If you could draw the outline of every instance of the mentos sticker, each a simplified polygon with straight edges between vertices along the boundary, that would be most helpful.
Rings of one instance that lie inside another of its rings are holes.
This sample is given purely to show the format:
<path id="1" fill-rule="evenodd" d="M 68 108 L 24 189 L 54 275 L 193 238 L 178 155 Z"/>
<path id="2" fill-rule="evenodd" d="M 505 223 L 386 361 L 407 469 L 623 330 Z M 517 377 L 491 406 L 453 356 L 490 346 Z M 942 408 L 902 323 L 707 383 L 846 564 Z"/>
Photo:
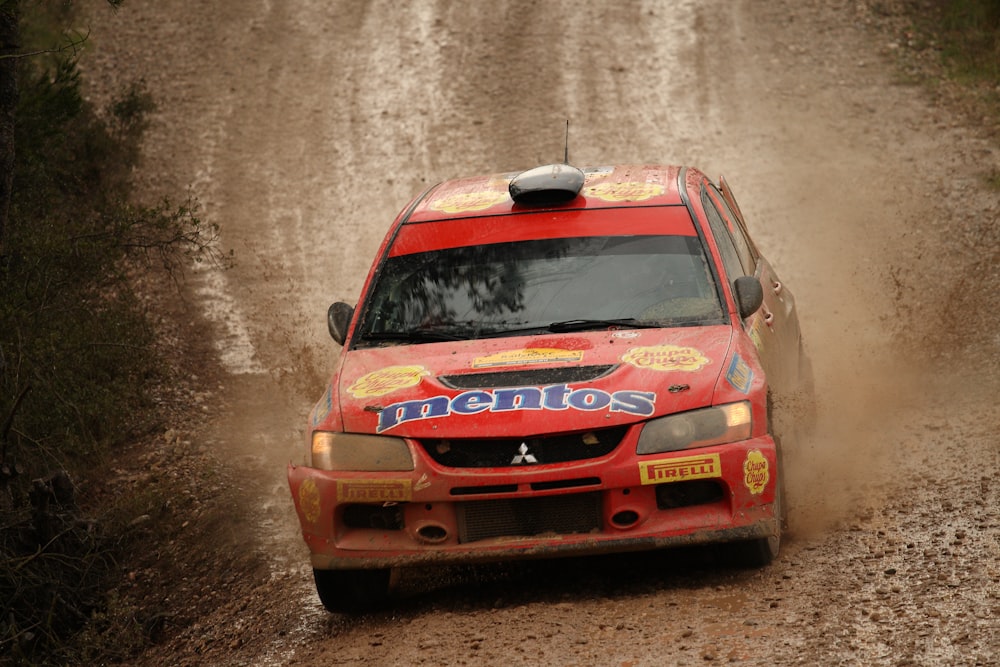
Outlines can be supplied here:
<path id="1" fill-rule="evenodd" d="M 505 366 L 560 362 L 564 363 L 582 361 L 584 351 L 549 348 L 526 348 L 528 349 L 506 351 L 482 357 L 475 358 L 472 363 L 472 368 L 489 368 Z"/>
<path id="2" fill-rule="evenodd" d="M 750 493 L 756 495 L 762 493 L 769 480 L 769 468 L 768 461 L 759 450 L 750 450 L 748 453 L 743 465 L 744 477 L 744 482 Z"/>
<path id="3" fill-rule="evenodd" d="M 383 432 L 408 422 L 451 416 L 467 416 L 487 412 L 496 413 L 526 410 L 545 411 L 562 411 L 567 410 L 594 412 L 603 410 L 642 416 L 650 416 L 654 413 L 656 393 L 631 390 L 622 390 L 611 393 L 589 387 L 574 389 L 566 384 L 539 387 L 526 387 L 465 391 L 453 397 L 440 395 L 422 399 L 399 402 L 388 406 L 380 411 L 377 432 Z"/>
<path id="4" fill-rule="evenodd" d="M 400 389 L 418 385 L 424 376 L 429 375 L 429 371 L 421 366 L 391 366 L 366 374 L 354 382 L 347 390 L 355 398 L 375 397 L 384 395 Z"/>
<path id="5" fill-rule="evenodd" d="M 639 462 L 640 481 L 643 485 L 656 484 L 721 477 L 721 466 L 719 454 L 707 454 L 707 455 L 679 457 Z"/>
<path id="6" fill-rule="evenodd" d="M 726 372 L 726 378 L 734 388 L 744 394 L 748 394 L 753 378 L 753 371 L 745 361 L 737 354 L 730 363 Z"/>
<path id="7" fill-rule="evenodd" d="M 635 182 L 618 183 L 614 182 L 606 182 L 584 187 L 584 195 L 610 202 L 620 202 L 629 201 L 633 202 L 642 201 L 664 194 L 666 188 L 661 184 L 657 183 Z"/>
<path id="8" fill-rule="evenodd" d="M 507 191 L 490 190 L 481 192 L 465 193 L 456 193 L 431 202 L 427 205 L 433 210 L 450 213 L 471 212 L 484 210 L 496 205 L 508 199 L 509 195 Z"/>
<path id="9" fill-rule="evenodd" d="M 630 349 L 621 357 L 622 361 L 638 368 L 660 371 L 697 371 L 710 362 L 700 351 L 692 347 L 683 347 L 672 345 L 663 345 L 661 346 L 639 347 Z"/>

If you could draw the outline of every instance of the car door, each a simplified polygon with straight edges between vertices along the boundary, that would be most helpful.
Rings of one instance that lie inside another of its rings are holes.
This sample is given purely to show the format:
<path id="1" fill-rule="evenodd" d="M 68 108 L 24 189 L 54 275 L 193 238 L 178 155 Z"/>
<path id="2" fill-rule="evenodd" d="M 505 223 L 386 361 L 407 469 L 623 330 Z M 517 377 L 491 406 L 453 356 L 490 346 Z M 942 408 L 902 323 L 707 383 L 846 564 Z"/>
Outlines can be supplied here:
<path id="1" fill-rule="evenodd" d="M 761 255 L 747 232 L 745 220 L 730 187 L 724 178 L 720 178 L 720 187 L 709 186 L 710 195 L 726 222 L 742 261 L 754 263 L 754 275 L 760 280 L 764 293 L 764 303 L 762 307 L 764 326 L 775 335 L 780 352 L 777 366 L 780 370 L 780 382 L 786 388 L 792 389 L 798 381 L 798 367 L 800 344 L 800 333 L 794 296 L 777 274 L 770 262 Z"/>
<path id="2" fill-rule="evenodd" d="M 784 385 L 789 374 L 794 372 L 787 360 L 789 345 L 786 323 L 788 311 L 784 300 L 790 296 L 775 275 L 769 264 L 759 253 L 746 234 L 740 221 L 718 189 L 706 181 L 702 197 L 702 203 L 717 242 L 730 285 L 739 277 L 744 275 L 756 277 L 761 284 L 764 295 L 764 303 L 759 310 L 744 321 L 744 329 L 757 348 L 771 385 Z"/>

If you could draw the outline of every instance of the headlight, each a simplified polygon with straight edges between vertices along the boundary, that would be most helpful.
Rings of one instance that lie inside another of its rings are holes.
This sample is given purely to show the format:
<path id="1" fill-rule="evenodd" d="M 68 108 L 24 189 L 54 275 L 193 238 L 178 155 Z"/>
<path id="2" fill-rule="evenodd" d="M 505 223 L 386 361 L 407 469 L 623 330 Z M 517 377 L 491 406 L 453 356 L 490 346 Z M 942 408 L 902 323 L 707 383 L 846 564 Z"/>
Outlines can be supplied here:
<path id="1" fill-rule="evenodd" d="M 324 470 L 359 471 L 414 471 L 414 462 L 409 448 L 404 440 L 397 438 L 348 433 L 315 431 L 312 435 L 311 450 L 312 467 Z"/>
<path id="2" fill-rule="evenodd" d="M 651 420 L 644 425 L 637 446 L 637 454 L 649 454 L 722 444 L 748 439 L 751 432 L 751 407 L 749 402 L 736 403 L 691 411 Z"/>

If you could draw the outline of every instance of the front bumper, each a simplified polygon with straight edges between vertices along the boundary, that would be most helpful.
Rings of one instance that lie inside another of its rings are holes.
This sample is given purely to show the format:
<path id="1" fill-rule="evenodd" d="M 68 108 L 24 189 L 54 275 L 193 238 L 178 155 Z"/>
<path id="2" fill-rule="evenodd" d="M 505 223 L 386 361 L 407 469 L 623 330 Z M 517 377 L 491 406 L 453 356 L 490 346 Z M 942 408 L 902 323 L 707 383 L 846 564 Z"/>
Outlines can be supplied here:
<path id="1" fill-rule="evenodd" d="M 417 454 L 415 471 L 402 473 L 332 472 L 289 464 L 288 473 L 290 488 L 314 569 L 382 568 L 435 563 L 467 563 L 633 551 L 685 545 L 757 539 L 778 534 L 781 528 L 772 508 L 779 477 L 774 439 L 767 436 L 736 443 L 694 450 L 639 456 L 625 446 L 602 458 L 569 463 L 498 468 L 446 468 Z"/>

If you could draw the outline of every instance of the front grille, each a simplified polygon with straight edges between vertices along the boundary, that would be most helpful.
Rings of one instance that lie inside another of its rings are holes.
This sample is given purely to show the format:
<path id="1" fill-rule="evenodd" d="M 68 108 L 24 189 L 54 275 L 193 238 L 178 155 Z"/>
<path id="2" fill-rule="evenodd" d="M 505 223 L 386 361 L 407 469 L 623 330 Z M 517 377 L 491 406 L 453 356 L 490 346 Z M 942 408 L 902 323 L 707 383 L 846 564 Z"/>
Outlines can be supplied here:
<path id="1" fill-rule="evenodd" d="M 619 445 L 629 426 L 618 427 L 565 435 L 523 438 L 473 439 L 451 439 L 425 440 L 420 443 L 433 460 L 442 465 L 457 468 L 509 467 L 583 460 L 600 457 L 610 453 Z M 525 454 L 535 459 L 531 461 Z"/>
<path id="2" fill-rule="evenodd" d="M 469 389 L 537 386 L 568 383 L 588 382 L 604 376 L 616 368 L 616 365 L 589 365 L 497 372 L 469 373 L 454 375 L 440 376 L 436 379 L 452 389 Z"/>
<path id="3" fill-rule="evenodd" d="M 459 541 L 465 543 L 500 537 L 529 537 L 549 533 L 560 535 L 586 533 L 602 530 L 600 492 L 589 493 L 561 495 L 536 498 L 488 500 L 458 503 Z"/>

